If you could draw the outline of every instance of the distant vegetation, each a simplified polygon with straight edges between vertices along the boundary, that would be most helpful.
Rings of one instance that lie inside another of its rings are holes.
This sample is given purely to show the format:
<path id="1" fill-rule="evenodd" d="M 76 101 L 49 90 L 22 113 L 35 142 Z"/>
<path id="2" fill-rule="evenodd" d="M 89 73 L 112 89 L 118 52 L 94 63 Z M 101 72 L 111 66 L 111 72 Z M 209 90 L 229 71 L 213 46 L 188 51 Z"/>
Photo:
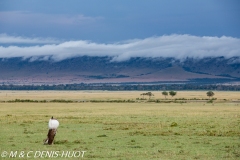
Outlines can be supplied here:
<path id="1" fill-rule="evenodd" d="M 146 92 L 148 93 L 143 93 L 141 94 L 143 97 L 144 100 L 144 95 L 149 96 L 149 99 L 153 96 L 155 95 L 151 92 Z"/>
<path id="2" fill-rule="evenodd" d="M 218 85 L 208 84 L 204 85 L 196 84 L 153 84 L 149 85 L 143 84 L 95 84 L 85 84 L 81 83 L 83 84 L 70 84 L 62 85 L 64 84 L 56 85 L 0 85 L 0 90 L 99 90 L 120 91 L 128 91 L 126 90 L 142 91 L 147 90 L 145 91 L 170 90 L 209 90 L 230 91 L 240 91 L 240 85 Z"/>
<path id="3" fill-rule="evenodd" d="M 170 95 L 173 97 L 178 93 L 174 91 L 170 91 L 169 94 Z"/>
<path id="4" fill-rule="evenodd" d="M 165 96 L 165 99 L 160 99 L 162 98 L 154 97 L 157 99 L 151 99 L 152 95 L 153 96 L 155 95 L 151 92 L 146 92 L 139 95 L 143 97 L 142 98 L 130 99 L 94 99 L 84 100 L 80 100 L 74 99 L 76 100 L 57 99 L 48 100 L 44 99 L 40 100 L 26 99 L 19 99 L 4 101 L 0 101 L 0 102 L 5 103 L 49 103 L 83 103 L 87 102 L 96 103 L 139 103 L 143 102 L 158 103 L 179 103 L 198 102 L 202 102 L 213 103 L 218 98 L 210 98 L 215 94 L 211 91 L 209 91 L 205 94 L 210 97 L 208 98 L 210 99 L 204 98 L 193 98 L 189 99 L 185 98 L 177 98 L 173 99 L 173 97 L 178 93 L 175 91 L 168 91 L 170 92 L 165 91 L 161 93 L 163 94 L 161 95 L 167 96 L 168 94 L 172 96 L 172 98 L 171 99 L 167 99 Z M 144 98 L 144 96 L 148 96 L 148 100 L 147 98 Z M 221 100 L 217 102 L 222 102 L 223 100 Z M 224 99 L 224 101 L 225 103 L 226 99 Z"/>
<path id="5" fill-rule="evenodd" d="M 166 96 L 168 96 L 168 92 L 164 91 L 163 90 L 162 95 L 164 95 L 166 100 Z"/>
<path id="6" fill-rule="evenodd" d="M 2 103 L 84 103 L 88 102 L 93 103 L 139 103 L 143 102 L 156 103 L 181 103 L 196 102 L 200 102 L 213 103 L 217 98 L 208 99 L 203 98 L 199 99 L 195 98 L 191 99 L 180 98 L 172 99 L 164 99 L 166 100 L 160 99 L 150 99 L 136 98 L 136 100 L 131 99 L 123 100 L 98 100 L 94 99 L 90 100 L 67 100 L 63 99 L 45 100 L 41 100 L 23 99 L 19 99 L 4 101 L 0 101 Z"/>
<path id="7" fill-rule="evenodd" d="M 210 91 L 209 91 L 206 93 L 209 98 L 214 96 L 214 92 Z"/>

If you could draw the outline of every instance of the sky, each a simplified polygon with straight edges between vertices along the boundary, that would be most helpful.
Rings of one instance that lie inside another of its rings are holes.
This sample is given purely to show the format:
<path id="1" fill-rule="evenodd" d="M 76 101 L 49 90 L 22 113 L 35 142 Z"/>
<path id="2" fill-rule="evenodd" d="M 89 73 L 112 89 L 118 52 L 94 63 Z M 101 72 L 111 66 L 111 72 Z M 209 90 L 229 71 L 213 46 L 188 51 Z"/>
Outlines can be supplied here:
<path id="1" fill-rule="evenodd" d="M 118 61 L 127 60 L 132 57 L 175 57 L 180 59 L 188 57 L 199 58 L 213 56 L 224 56 L 227 58 L 234 56 L 240 56 L 240 0 L 234 0 L 140 0 L 70 0 L 66 1 L 52 0 L 0 0 L 0 58 L 23 57 L 36 57 L 35 59 L 47 60 L 49 59 L 60 60 L 73 57 L 86 55 L 93 56 L 111 56 L 113 61 Z"/>

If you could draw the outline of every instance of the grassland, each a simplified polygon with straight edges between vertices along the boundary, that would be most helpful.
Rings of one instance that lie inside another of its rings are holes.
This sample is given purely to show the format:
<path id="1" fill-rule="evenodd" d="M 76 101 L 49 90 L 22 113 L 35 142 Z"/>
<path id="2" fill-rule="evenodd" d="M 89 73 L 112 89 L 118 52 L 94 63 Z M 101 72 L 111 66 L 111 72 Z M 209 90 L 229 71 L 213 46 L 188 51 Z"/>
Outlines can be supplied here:
<path id="1" fill-rule="evenodd" d="M 183 104 L 177 103 L 152 103 L 145 101 L 141 101 L 133 103 L 24 103 L 0 103 L 0 152 L 21 151 L 27 152 L 32 151 L 86 151 L 83 158 L 34 158 L 38 159 L 132 159 L 140 160 L 144 159 L 240 159 L 240 106 L 238 103 L 240 96 L 240 92 L 216 92 L 214 97 L 218 99 L 214 103 L 196 102 L 188 102 Z M 121 99 L 123 100 L 141 98 L 141 92 L 123 92 L 91 91 L 66 91 L 62 92 L 56 91 L 0 91 L 0 101 L 4 101 L 16 99 L 49 100 L 57 99 L 76 100 L 104 100 Z M 51 116 L 56 117 L 60 123 L 57 134 L 55 138 L 55 144 L 51 146 L 43 145 L 43 139 L 46 138 L 48 121 Z M 201 99 L 206 98 L 206 92 L 179 92 L 175 98 Z M 154 99 L 164 99 L 160 92 L 152 92 L 155 94 Z M 26 157 L 21 158 L 17 157 L 11 159 L 30 159 Z"/>

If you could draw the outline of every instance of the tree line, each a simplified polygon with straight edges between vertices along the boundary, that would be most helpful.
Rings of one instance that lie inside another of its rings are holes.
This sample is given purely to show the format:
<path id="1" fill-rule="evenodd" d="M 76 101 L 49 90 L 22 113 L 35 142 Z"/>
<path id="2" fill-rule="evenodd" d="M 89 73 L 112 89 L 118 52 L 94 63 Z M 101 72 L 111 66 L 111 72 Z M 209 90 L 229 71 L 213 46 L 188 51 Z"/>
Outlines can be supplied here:
<path id="1" fill-rule="evenodd" d="M 169 95 L 173 97 L 178 94 L 177 93 L 176 91 L 172 91 L 166 92 L 168 91 L 164 91 L 163 90 L 162 95 L 165 96 L 165 100 L 168 95 Z M 147 93 L 143 93 L 139 95 L 143 96 L 143 100 L 144 98 L 144 96 L 149 96 L 149 101 L 151 97 L 155 95 L 151 92 L 145 92 Z M 205 94 L 209 97 L 209 99 L 215 95 L 213 91 L 209 91 Z"/>
<path id="2" fill-rule="evenodd" d="M 139 84 L 92 84 L 61 84 L 57 85 L 0 85 L 0 90 L 101 90 L 118 91 L 133 90 L 140 91 L 149 90 L 153 91 L 162 90 L 209 90 L 230 91 L 240 91 L 240 85 L 208 85 L 188 84 L 155 84 L 153 85 Z"/>

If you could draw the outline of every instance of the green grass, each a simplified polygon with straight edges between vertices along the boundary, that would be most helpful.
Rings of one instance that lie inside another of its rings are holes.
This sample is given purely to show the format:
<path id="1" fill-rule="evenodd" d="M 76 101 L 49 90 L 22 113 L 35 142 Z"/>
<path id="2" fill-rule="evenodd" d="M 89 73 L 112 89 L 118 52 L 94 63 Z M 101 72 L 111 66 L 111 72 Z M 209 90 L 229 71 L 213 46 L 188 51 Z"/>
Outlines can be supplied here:
<path id="1" fill-rule="evenodd" d="M 83 158 L 62 158 L 58 157 L 57 159 L 113 159 L 111 160 L 130 159 L 142 160 L 149 159 L 240 159 L 240 108 L 234 104 L 230 103 L 217 103 L 213 106 L 212 104 L 194 103 L 187 103 L 183 104 L 173 103 L 75 103 L 0 103 L 0 152 L 7 151 L 25 151 L 25 153 L 31 151 L 86 151 Z M 46 136 L 48 131 L 48 121 L 51 116 L 55 117 L 59 120 L 60 124 L 55 140 L 55 144 L 51 146 L 43 145 L 43 140 Z M 11 158 L 13 159 L 30 159 L 25 157 L 23 158 Z M 38 160 L 44 158 L 34 158 Z M 48 158 L 52 160 L 57 158 Z"/>

